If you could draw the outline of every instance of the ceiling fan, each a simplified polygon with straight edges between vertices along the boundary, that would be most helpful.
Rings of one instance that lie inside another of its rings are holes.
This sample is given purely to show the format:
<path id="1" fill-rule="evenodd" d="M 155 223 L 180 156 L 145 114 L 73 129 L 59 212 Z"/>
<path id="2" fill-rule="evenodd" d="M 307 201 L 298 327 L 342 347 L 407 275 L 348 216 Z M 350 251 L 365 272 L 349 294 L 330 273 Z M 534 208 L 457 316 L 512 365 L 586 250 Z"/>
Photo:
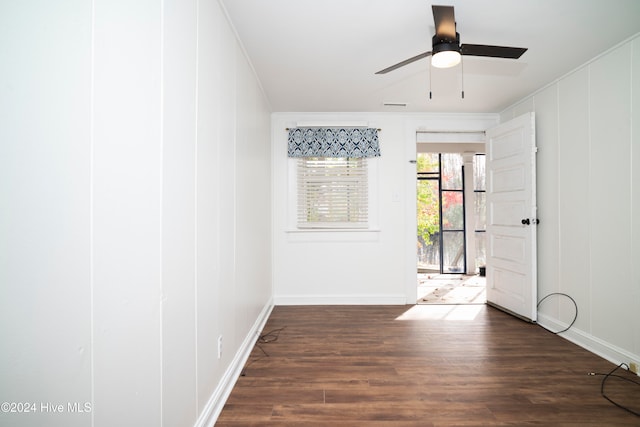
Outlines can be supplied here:
<path id="1" fill-rule="evenodd" d="M 442 6 L 432 5 L 434 19 L 436 32 L 432 39 L 432 50 L 420 54 L 379 71 L 374 74 L 384 74 L 429 56 L 432 56 L 431 65 L 438 68 L 448 68 L 457 65 L 461 59 L 461 55 L 478 56 L 513 59 L 517 59 L 528 50 L 525 48 L 471 44 L 460 44 L 460 36 L 456 29 L 456 25 L 453 6 Z"/>

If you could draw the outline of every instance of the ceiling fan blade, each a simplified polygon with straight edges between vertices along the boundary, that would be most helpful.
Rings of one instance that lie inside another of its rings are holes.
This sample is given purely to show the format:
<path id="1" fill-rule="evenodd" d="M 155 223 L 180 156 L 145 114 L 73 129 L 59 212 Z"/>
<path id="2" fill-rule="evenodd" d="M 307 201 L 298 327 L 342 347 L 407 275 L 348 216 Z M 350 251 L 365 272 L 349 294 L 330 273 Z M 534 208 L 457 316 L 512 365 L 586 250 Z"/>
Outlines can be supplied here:
<path id="1" fill-rule="evenodd" d="M 435 33 L 436 38 L 456 41 L 456 26 L 453 6 L 441 6 L 433 5 L 432 8 L 434 19 L 436 34 Z"/>
<path id="2" fill-rule="evenodd" d="M 414 62 L 427 57 L 431 55 L 432 53 L 433 52 L 429 51 L 420 54 L 408 59 L 396 64 L 384 69 L 377 72 L 374 74 L 384 74 Z"/>
<path id="3" fill-rule="evenodd" d="M 480 56 L 513 59 L 517 59 L 528 50 L 525 48 L 484 45 L 468 44 L 461 44 L 460 51 L 462 55 Z"/>

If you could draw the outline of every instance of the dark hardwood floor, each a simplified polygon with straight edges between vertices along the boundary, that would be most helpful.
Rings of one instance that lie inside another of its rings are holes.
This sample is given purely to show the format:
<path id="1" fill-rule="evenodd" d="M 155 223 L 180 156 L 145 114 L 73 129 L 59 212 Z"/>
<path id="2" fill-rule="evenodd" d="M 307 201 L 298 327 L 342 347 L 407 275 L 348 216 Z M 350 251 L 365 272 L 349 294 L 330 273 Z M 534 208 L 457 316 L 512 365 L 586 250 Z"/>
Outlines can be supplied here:
<path id="1" fill-rule="evenodd" d="M 255 347 L 217 422 L 217 426 L 476 426 L 640 426 L 640 418 L 614 405 L 600 395 L 602 375 L 590 376 L 590 372 L 609 373 L 615 365 L 536 325 L 526 323 L 486 305 L 450 306 L 423 306 L 276 306 L 263 332 L 266 341 Z M 604 389 L 615 401 L 640 412 L 639 385 L 610 376 Z M 615 372 L 636 382 L 639 378 L 623 369 Z"/>

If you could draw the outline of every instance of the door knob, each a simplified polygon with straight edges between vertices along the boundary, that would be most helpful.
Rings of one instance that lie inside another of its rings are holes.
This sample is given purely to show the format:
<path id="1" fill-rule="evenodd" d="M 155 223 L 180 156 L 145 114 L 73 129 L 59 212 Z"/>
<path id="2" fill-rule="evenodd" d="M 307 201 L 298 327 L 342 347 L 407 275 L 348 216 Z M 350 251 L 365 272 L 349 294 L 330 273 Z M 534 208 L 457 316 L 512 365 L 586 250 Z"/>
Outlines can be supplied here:
<path id="1" fill-rule="evenodd" d="M 522 219 L 521 222 L 524 225 L 529 225 L 530 223 L 530 219 L 528 218 L 524 218 L 526 219 Z"/>

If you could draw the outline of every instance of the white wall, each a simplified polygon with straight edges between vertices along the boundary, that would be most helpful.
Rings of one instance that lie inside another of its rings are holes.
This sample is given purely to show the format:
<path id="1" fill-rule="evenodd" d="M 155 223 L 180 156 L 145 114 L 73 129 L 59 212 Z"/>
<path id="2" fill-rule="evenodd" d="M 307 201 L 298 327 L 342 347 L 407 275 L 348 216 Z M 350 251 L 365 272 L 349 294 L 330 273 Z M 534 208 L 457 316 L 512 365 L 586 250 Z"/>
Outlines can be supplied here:
<path id="1" fill-rule="evenodd" d="M 501 114 L 501 122 L 527 111 L 536 111 L 538 154 L 538 203 L 540 223 L 538 227 L 538 290 L 540 299 L 552 292 L 567 293 L 577 302 L 579 313 L 576 323 L 564 336 L 617 363 L 622 362 L 640 361 L 640 265 L 640 137 L 640 37 L 622 44 L 539 91 Z M 539 322 L 552 330 L 564 329 L 573 319 L 575 308 L 568 298 L 554 295 L 540 306 Z"/>
<path id="2" fill-rule="evenodd" d="M 486 129 L 497 123 L 498 115 L 452 114 L 297 113 L 274 113 L 272 117 L 273 196 L 274 292 L 275 304 L 415 304 L 417 297 L 416 266 L 416 166 L 408 161 L 416 159 L 416 130 L 478 131 Z M 374 231 L 335 232 L 297 231 L 290 220 L 291 186 L 295 186 L 288 171 L 291 160 L 287 158 L 287 128 L 294 127 L 299 123 L 326 125 L 364 124 L 381 129 L 379 136 L 382 156 L 373 160 L 378 174 L 372 184 L 378 189 L 369 206 L 377 220 L 374 225 Z"/>
<path id="3" fill-rule="evenodd" d="M 0 413 L 0 424 L 16 426 L 176 426 L 203 425 L 213 422 L 271 305 L 271 221 L 269 205 L 271 191 L 269 105 L 217 0 L 149 0 L 143 1 L 69 0 L 54 2 L 4 2 L 0 8 L 0 233 L 0 402 L 34 402 L 36 414 Z M 218 337 L 223 337 L 222 357 L 218 359 Z M 71 412 L 69 404 L 78 406 L 85 413 Z M 52 413 L 54 405 L 62 405 L 62 413 Z"/>

